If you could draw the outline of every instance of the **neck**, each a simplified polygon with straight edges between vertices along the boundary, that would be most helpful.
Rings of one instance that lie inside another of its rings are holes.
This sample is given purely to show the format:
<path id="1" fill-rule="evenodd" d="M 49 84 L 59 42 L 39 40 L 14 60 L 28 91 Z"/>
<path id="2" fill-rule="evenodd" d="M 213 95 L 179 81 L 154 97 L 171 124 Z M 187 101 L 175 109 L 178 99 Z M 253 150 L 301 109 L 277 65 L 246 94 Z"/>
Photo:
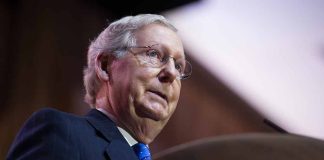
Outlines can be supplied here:
<path id="1" fill-rule="evenodd" d="M 108 100 L 108 97 L 105 86 L 102 86 L 99 90 L 96 96 L 95 105 L 95 106 L 98 110 L 100 107 L 100 109 L 106 111 L 104 112 L 108 112 L 114 116 L 115 116 L 115 115 Z"/>

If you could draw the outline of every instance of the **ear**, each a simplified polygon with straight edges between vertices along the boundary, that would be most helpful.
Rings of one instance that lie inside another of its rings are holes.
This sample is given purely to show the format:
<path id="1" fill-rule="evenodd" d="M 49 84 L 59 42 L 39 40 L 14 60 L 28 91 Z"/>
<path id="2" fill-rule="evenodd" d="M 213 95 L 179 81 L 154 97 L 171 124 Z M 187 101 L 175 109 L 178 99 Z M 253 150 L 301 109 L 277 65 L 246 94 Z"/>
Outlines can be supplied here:
<path id="1" fill-rule="evenodd" d="M 109 69 L 111 64 L 114 59 L 114 56 L 111 54 L 106 54 L 100 53 L 96 56 L 95 63 L 95 69 L 96 73 L 100 80 L 105 81 L 109 81 L 109 79 L 110 69 Z"/>

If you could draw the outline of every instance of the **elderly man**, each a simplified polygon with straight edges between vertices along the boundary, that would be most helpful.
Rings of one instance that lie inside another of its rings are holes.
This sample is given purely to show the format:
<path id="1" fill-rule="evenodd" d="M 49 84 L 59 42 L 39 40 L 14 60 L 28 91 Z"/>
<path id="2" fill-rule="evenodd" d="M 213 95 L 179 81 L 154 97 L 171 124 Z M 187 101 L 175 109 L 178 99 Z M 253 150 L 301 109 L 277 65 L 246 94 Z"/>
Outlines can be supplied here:
<path id="1" fill-rule="evenodd" d="M 151 159 L 147 146 L 161 131 L 175 110 L 179 98 L 182 80 L 190 76 L 191 72 L 191 65 L 185 58 L 183 46 L 176 29 L 170 22 L 160 15 L 145 14 L 134 16 L 128 16 L 112 23 L 91 43 L 88 53 L 88 65 L 84 72 L 84 82 L 86 90 L 86 101 L 93 108 L 86 116 L 82 117 L 47 108 L 34 113 L 21 130 L 10 149 L 7 159 L 72 159 L 97 160 L 101 159 L 122 160 Z"/>

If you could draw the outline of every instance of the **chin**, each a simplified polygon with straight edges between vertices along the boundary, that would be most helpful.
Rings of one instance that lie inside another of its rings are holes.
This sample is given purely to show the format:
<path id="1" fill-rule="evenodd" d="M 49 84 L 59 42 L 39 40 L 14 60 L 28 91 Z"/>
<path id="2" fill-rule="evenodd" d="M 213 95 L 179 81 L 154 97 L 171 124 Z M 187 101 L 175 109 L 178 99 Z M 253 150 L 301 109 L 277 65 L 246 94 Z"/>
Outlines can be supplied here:
<path id="1" fill-rule="evenodd" d="M 138 132 L 136 134 L 135 132 L 136 138 L 137 140 L 142 142 L 146 144 L 150 144 L 158 135 L 164 127 L 167 121 L 168 120 L 160 121 L 156 121 L 148 118 L 144 118 L 140 125 L 138 129 L 141 129 L 136 131 Z"/>
<path id="2" fill-rule="evenodd" d="M 154 142 L 152 141 L 156 138 L 154 137 L 155 138 L 151 138 L 144 136 L 142 137 L 141 138 L 140 136 L 139 141 L 145 144 L 150 144 L 152 142 Z"/>
<path id="3" fill-rule="evenodd" d="M 160 132 L 161 131 L 155 132 L 157 131 L 153 132 L 155 131 L 148 131 L 148 133 L 140 133 L 137 138 L 138 140 L 138 141 L 142 142 L 146 144 L 150 144 L 157 136 Z"/>

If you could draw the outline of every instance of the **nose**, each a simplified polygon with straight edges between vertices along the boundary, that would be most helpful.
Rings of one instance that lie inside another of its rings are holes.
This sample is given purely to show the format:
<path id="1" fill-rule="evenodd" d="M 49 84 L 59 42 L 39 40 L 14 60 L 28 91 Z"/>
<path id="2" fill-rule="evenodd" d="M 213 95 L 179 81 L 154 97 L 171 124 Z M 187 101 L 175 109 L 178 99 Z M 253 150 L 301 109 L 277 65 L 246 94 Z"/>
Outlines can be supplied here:
<path id="1" fill-rule="evenodd" d="M 172 57 L 170 57 L 168 61 L 166 63 L 162 68 L 158 76 L 159 80 L 164 83 L 171 83 L 177 78 L 178 72 L 175 67 L 175 63 Z"/>

